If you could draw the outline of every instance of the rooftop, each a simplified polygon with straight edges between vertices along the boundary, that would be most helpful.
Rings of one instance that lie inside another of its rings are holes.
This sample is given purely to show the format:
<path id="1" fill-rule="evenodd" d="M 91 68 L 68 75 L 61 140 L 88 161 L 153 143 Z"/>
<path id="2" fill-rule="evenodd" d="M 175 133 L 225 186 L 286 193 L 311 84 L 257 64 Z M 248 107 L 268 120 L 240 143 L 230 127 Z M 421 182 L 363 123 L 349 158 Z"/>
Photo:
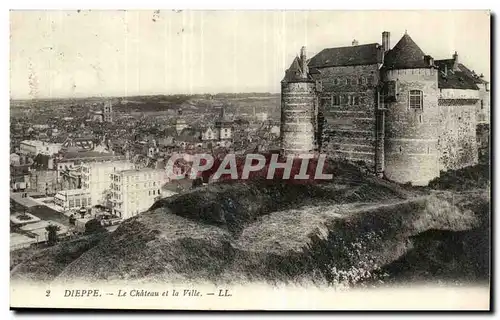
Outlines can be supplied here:
<path id="1" fill-rule="evenodd" d="M 136 169 L 132 169 L 122 170 L 118 172 L 114 173 L 116 174 L 125 175 L 130 175 L 138 173 L 151 172 L 165 172 L 165 171 L 161 169 L 149 168 L 145 167 L 147 168 Z"/>
<path id="2" fill-rule="evenodd" d="M 317 68 L 336 66 L 342 66 L 365 65 L 376 64 L 381 62 L 381 54 L 380 45 L 376 43 L 368 44 L 324 49 L 313 57 L 308 63 L 309 68 Z M 317 72 L 313 69 L 311 69 L 311 72 Z"/>
<path id="3" fill-rule="evenodd" d="M 432 66 L 424 60 L 425 54 L 417 44 L 413 40 L 408 34 L 404 34 L 403 36 L 395 46 L 385 54 L 384 62 L 384 66 L 389 69 L 422 68 L 429 68 Z"/>
<path id="4" fill-rule="evenodd" d="M 458 70 L 453 70 L 455 59 L 446 59 L 442 60 L 436 60 L 435 64 L 438 68 L 440 72 L 438 76 L 438 87 L 444 89 L 463 89 L 478 90 L 477 81 L 473 76 L 471 71 L 462 64 L 458 63 Z"/>
<path id="5" fill-rule="evenodd" d="M 103 157 L 115 156 L 111 153 L 100 152 L 92 151 L 67 151 L 69 152 L 64 152 L 62 155 L 64 159 L 82 158 Z"/>
<path id="6" fill-rule="evenodd" d="M 69 190 L 65 190 L 59 191 L 56 193 L 65 196 L 72 195 L 89 194 L 89 191 L 85 189 L 71 189 Z"/>
<path id="7" fill-rule="evenodd" d="M 295 57 L 290 66 L 285 72 L 285 75 L 282 81 L 289 82 L 300 80 L 308 80 L 301 77 L 302 71 L 302 69 L 300 65 L 299 57 Z"/>

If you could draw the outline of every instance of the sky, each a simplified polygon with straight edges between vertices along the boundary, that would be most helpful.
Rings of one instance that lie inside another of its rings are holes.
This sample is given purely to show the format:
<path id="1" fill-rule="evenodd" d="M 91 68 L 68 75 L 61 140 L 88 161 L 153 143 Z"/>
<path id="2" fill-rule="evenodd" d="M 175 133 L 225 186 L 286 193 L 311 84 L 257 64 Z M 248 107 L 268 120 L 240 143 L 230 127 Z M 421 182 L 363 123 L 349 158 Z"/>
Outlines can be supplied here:
<path id="1" fill-rule="evenodd" d="M 457 50 L 461 63 L 490 79 L 490 26 L 489 13 L 485 11 L 189 11 L 155 10 L 133 11 L 72 10 L 68 11 L 12 11 L 10 15 L 10 93 L 12 99 L 100 96 L 121 96 L 158 94 L 238 92 L 278 92 L 284 72 L 302 46 L 306 46 L 309 57 L 328 47 L 350 46 L 354 38 L 361 44 L 381 42 L 381 33 L 388 30 L 391 34 L 391 46 L 395 45 L 406 31 L 425 53 L 437 59 L 449 58 Z"/>

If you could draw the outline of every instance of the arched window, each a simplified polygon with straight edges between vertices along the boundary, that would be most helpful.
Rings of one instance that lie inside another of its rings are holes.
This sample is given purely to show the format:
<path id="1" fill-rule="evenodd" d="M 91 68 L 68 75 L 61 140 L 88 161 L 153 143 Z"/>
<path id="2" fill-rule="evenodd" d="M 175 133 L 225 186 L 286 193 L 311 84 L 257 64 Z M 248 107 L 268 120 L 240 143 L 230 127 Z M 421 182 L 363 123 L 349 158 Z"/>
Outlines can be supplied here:
<path id="1" fill-rule="evenodd" d="M 410 90 L 409 95 L 409 107 L 412 109 L 422 109 L 423 99 L 423 92 L 420 90 Z"/>

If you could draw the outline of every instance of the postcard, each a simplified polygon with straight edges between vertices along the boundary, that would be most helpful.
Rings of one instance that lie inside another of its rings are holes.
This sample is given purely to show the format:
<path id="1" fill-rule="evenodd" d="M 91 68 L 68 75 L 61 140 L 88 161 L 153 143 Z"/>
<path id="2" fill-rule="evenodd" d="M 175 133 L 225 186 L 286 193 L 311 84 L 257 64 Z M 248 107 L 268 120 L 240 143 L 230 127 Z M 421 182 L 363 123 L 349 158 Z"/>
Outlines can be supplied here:
<path id="1" fill-rule="evenodd" d="M 182 310 L 489 310 L 491 269 L 490 84 L 490 11 L 380 11 L 96 10 L 12 10 L 10 18 L 10 308 L 26 308 Z"/>

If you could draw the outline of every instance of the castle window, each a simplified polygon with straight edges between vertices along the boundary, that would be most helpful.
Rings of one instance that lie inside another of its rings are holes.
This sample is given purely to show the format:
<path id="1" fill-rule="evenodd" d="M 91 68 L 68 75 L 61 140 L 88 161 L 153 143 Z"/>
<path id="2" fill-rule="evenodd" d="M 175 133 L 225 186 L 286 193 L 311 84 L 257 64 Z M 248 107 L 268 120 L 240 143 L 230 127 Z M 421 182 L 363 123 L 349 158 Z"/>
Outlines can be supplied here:
<path id="1" fill-rule="evenodd" d="M 338 85 L 340 82 L 339 78 L 335 78 L 334 81 L 334 85 Z"/>
<path id="2" fill-rule="evenodd" d="M 361 76 L 359 82 L 360 80 L 360 84 L 362 85 L 365 85 L 366 83 L 366 78 L 363 76 Z"/>
<path id="3" fill-rule="evenodd" d="M 371 85 L 372 85 L 374 81 L 374 78 L 371 74 L 368 78 L 368 84 Z"/>
<path id="4" fill-rule="evenodd" d="M 354 105 L 359 105 L 359 101 L 360 103 L 359 99 L 359 98 L 360 97 L 356 96 L 354 98 Z"/>
<path id="5" fill-rule="evenodd" d="M 335 95 L 333 95 L 332 98 L 332 103 L 333 105 L 337 105 L 341 104 L 339 102 L 339 96 Z"/>
<path id="6" fill-rule="evenodd" d="M 326 97 L 322 97 L 321 100 L 321 107 L 324 108 L 327 106 L 330 99 L 329 99 Z"/>
<path id="7" fill-rule="evenodd" d="M 345 80 L 345 84 L 348 85 L 349 85 L 350 82 L 349 79 L 350 78 L 346 78 Z"/>
<path id="8" fill-rule="evenodd" d="M 481 100 L 481 109 L 485 108 L 484 107 L 484 102 L 485 101 Z"/>
<path id="9" fill-rule="evenodd" d="M 321 92 L 323 88 L 322 83 L 321 79 L 320 81 L 319 79 L 316 83 L 316 87 L 317 91 Z"/>
<path id="10" fill-rule="evenodd" d="M 419 90 L 410 90 L 409 95 L 409 107 L 413 109 L 420 109 L 422 108 L 423 92 Z"/>

